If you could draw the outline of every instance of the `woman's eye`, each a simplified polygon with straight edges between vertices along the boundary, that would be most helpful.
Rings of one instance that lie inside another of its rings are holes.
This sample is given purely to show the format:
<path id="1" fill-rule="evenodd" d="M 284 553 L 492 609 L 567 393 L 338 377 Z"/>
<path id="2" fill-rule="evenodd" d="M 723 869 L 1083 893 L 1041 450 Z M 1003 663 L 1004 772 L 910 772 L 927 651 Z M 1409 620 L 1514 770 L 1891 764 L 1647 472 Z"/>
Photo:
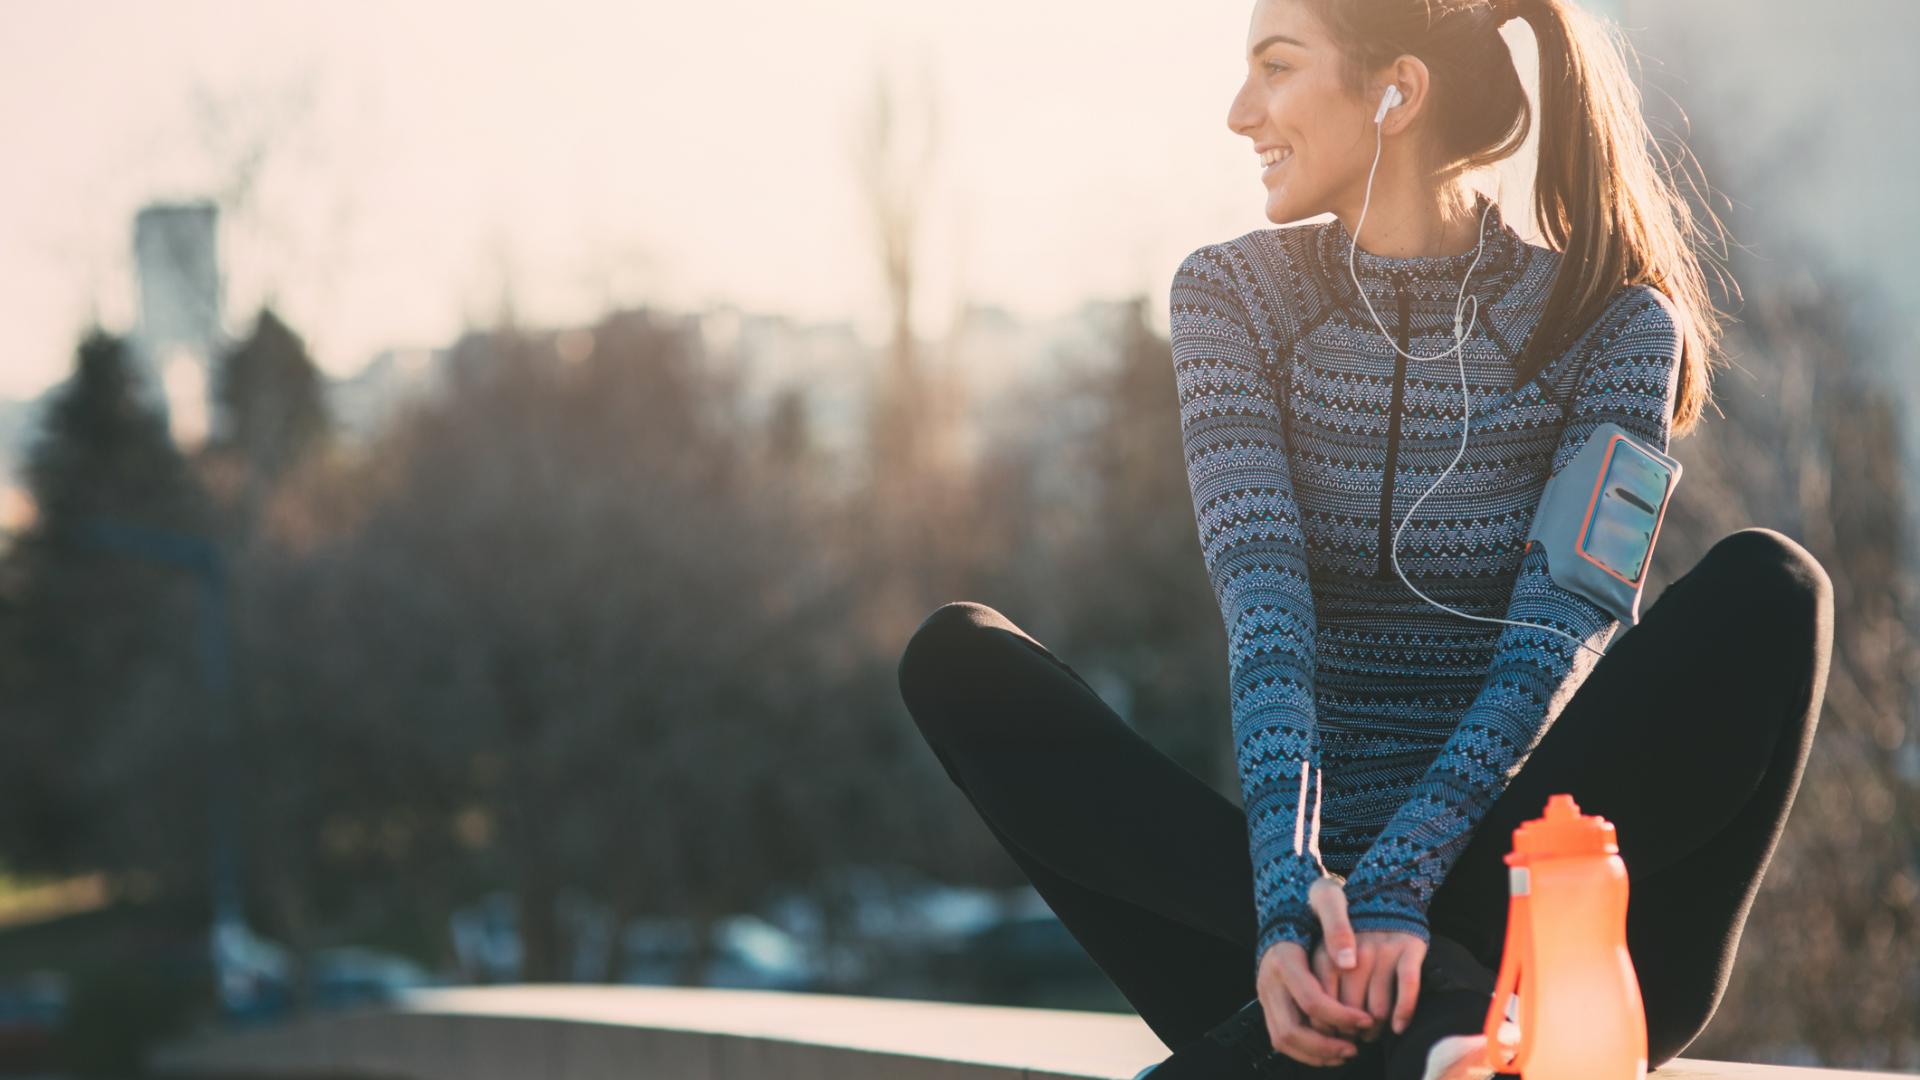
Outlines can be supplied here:
<path id="1" fill-rule="evenodd" d="M 1269 72 L 1276 73 L 1280 70 L 1289 68 L 1291 66 L 1280 62 L 1267 61 L 1263 65 Z"/>

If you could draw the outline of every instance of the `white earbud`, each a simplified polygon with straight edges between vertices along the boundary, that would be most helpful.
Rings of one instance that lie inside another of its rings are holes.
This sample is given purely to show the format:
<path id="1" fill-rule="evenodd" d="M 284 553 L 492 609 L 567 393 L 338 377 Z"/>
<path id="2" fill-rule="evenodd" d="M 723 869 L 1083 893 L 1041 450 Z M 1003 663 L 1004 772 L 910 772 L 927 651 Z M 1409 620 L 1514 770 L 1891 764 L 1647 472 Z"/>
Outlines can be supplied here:
<path id="1" fill-rule="evenodd" d="M 1454 315 L 1455 347 L 1430 357 L 1416 356 L 1401 349 L 1387 333 L 1358 278 L 1354 265 L 1358 236 L 1369 206 L 1374 173 L 1377 169 L 1382 148 L 1383 121 L 1388 111 L 1404 103 L 1405 99 L 1397 84 L 1388 84 L 1374 119 L 1376 127 L 1376 157 L 1369 173 L 1367 190 L 1349 253 L 1349 268 L 1356 290 L 1381 333 L 1398 354 L 1412 360 L 1437 359 L 1451 353 L 1458 360 L 1463 400 L 1463 424 L 1460 450 L 1435 482 L 1410 508 L 1393 535 L 1389 553 L 1396 573 L 1407 586 L 1429 604 L 1468 619 L 1530 627 L 1555 633 L 1598 655 L 1604 654 L 1573 635 L 1555 628 L 1535 623 L 1473 615 L 1442 604 L 1412 585 L 1398 566 L 1397 547 L 1401 534 L 1420 504 L 1436 490 L 1464 455 L 1470 423 L 1469 387 L 1464 367 L 1463 347 L 1478 312 L 1479 298 L 1466 296 L 1466 285 L 1484 247 L 1486 219 L 1496 199 L 1490 199 L 1481 221 L 1480 244 L 1461 284 Z M 1472 313 L 1463 319 L 1463 310 L 1470 301 Z"/>
<path id="2" fill-rule="evenodd" d="M 1404 103 L 1404 98 L 1397 84 L 1389 84 L 1382 98 L 1381 103 L 1374 119 L 1375 124 L 1382 123 L 1388 111 Z"/>

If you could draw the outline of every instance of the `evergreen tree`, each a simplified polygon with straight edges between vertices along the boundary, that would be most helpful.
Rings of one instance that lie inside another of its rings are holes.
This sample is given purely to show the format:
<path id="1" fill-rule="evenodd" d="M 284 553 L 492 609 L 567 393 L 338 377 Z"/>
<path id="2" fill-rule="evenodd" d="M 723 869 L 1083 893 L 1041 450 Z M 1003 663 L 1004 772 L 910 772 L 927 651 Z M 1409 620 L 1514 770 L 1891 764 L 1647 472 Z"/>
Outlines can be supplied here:
<path id="1" fill-rule="evenodd" d="M 29 452 L 25 473 L 38 516 L 24 540 L 26 544 L 70 541 L 93 520 L 105 517 L 155 528 L 191 531 L 200 523 L 195 489 L 182 456 L 171 441 L 164 416 L 144 403 L 137 388 L 138 377 L 126 341 L 95 326 L 79 347 L 74 374 L 50 401 L 38 435 Z"/>
<path id="2" fill-rule="evenodd" d="M 173 560 L 197 536 L 205 519 L 199 492 L 159 413 L 143 402 L 126 342 L 95 327 L 82 340 L 74 374 L 50 402 L 24 470 L 38 515 L 7 556 L 5 578 L 13 595 L 7 633 L 13 680 L 0 758 L 0 853 L 17 866 L 53 870 L 120 866 L 168 859 L 170 846 L 148 831 L 170 828 L 165 802 L 134 780 L 190 752 L 195 738 L 173 738 L 167 727 L 193 717 L 182 705 L 195 688 L 195 578 Z M 197 828 L 171 840 L 192 843 L 205 833 Z"/>
<path id="3" fill-rule="evenodd" d="M 286 472 L 323 445 L 329 437 L 330 423 L 324 395 L 324 383 L 303 342 L 270 308 L 262 308 L 251 335 L 223 357 L 216 381 L 216 399 L 221 413 L 217 446 L 239 454 L 253 479 L 270 489 Z"/>

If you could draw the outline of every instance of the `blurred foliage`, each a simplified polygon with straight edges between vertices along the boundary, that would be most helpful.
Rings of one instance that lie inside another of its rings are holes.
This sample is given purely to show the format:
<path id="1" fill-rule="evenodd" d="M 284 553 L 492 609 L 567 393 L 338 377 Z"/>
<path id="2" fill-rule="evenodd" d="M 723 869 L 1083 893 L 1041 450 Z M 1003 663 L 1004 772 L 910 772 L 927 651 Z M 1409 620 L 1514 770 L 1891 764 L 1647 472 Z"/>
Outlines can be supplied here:
<path id="1" fill-rule="evenodd" d="M 64 1068 L 79 1076 L 125 1077 L 140 1074 L 148 1048 L 160 1039 L 185 1032 L 199 1000 L 212 993 L 205 979 L 120 958 L 81 971 L 73 984 L 64 1021 L 55 1036 L 54 1051 Z"/>
<path id="2" fill-rule="evenodd" d="M 1885 298 L 1791 248 L 1764 257 L 1735 247 L 1725 265 L 1743 295 L 1727 340 L 1730 365 L 1714 381 L 1716 404 L 1697 433 L 1673 446 L 1686 471 L 1669 514 L 1648 595 L 1691 566 L 1721 535 L 1752 524 L 1772 527 L 1800 541 L 1826 568 L 1835 588 L 1834 649 L 1818 732 L 1789 818 L 1750 911 L 1729 985 L 1713 1021 L 1686 1053 L 1694 1057 L 1877 1069 L 1920 1067 L 1920 729 L 1913 721 L 1920 657 L 1912 629 L 1920 598 L 1920 563 L 1908 532 L 1917 484 L 1902 462 L 1907 425 L 1884 351 L 1900 329 L 1886 323 Z M 1689 143 L 1707 175 L 1718 175 L 1730 158 L 1709 134 L 1695 132 Z M 1769 204 L 1763 174 L 1740 177 L 1753 205 Z M 1761 234 L 1763 222 L 1736 216 L 1724 219 L 1735 237 Z"/>
<path id="3" fill-rule="evenodd" d="M 78 348 L 73 375 L 50 403 L 26 463 L 26 480 L 38 509 L 35 521 L 8 550 L 0 574 L 10 617 L 0 627 L 8 718 L 0 767 L 5 812 L 0 814 L 0 847 L 11 867 L 27 871 L 66 872 L 143 863 L 156 856 L 172 868 L 195 859 L 205 822 L 198 810 L 175 816 L 203 785 L 204 729 L 178 723 L 204 704 L 194 672 L 196 582 L 172 563 L 166 539 L 203 534 L 208 524 L 208 503 L 160 417 L 139 396 L 131 357 L 121 340 L 96 330 Z"/>
<path id="4" fill-rule="evenodd" d="M 176 896 L 127 902 L 0 930 L 0 980 L 13 990 L 26 985 L 32 977 L 53 978 L 63 989 L 66 1001 L 62 1022 L 47 1034 L 47 1048 L 61 1066 L 79 1075 L 133 1076 L 141 1054 L 154 1040 L 183 1034 L 211 1001 L 212 989 L 205 963 L 205 903 Z M 0 1063 L 0 1071 L 23 1064 L 16 1056 Z"/>

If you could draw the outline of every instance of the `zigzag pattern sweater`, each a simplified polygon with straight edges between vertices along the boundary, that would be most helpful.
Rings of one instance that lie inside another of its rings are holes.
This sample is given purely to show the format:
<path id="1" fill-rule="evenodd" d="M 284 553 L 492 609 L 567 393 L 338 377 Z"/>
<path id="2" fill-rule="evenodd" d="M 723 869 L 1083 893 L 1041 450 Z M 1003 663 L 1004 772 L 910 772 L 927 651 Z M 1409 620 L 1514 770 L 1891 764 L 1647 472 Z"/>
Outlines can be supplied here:
<path id="1" fill-rule="evenodd" d="M 1543 630 L 1467 619 L 1425 603 L 1396 576 L 1388 548 L 1394 531 L 1459 450 L 1463 414 L 1460 363 L 1451 353 L 1453 306 L 1474 253 L 1400 259 L 1357 252 L 1354 266 L 1381 322 L 1418 361 L 1400 356 L 1377 331 L 1347 272 L 1351 238 L 1340 220 L 1258 230 L 1193 251 L 1170 286 L 1170 334 L 1185 461 L 1203 560 L 1226 630 L 1233 739 L 1248 827 L 1259 935 L 1254 961 L 1282 939 L 1311 948 L 1321 930 L 1306 891 L 1324 873 L 1342 877 L 1353 928 L 1400 930 L 1428 940 L 1427 905 L 1487 811 L 1599 659 L 1569 639 Z M 1682 346 L 1673 301 L 1649 285 L 1624 287 L 1596 323 L 1522 386 L 1515 361 L 1543 309 L 1561 254 L 1523 241 L 1493 208 L 1469 288 L 1480 308 L 1463 351 L 1472 415 L 1465 455 L 1404 528 L 1397 550 L 1399 568 L 1421 591 L 1464 613 L 1552 626 L 1602 650 L 1619 620 L 1549 577 L 1545 551 L 1525 540 L 1545 484 L 1607 420 L 1666 450 Z"/>

